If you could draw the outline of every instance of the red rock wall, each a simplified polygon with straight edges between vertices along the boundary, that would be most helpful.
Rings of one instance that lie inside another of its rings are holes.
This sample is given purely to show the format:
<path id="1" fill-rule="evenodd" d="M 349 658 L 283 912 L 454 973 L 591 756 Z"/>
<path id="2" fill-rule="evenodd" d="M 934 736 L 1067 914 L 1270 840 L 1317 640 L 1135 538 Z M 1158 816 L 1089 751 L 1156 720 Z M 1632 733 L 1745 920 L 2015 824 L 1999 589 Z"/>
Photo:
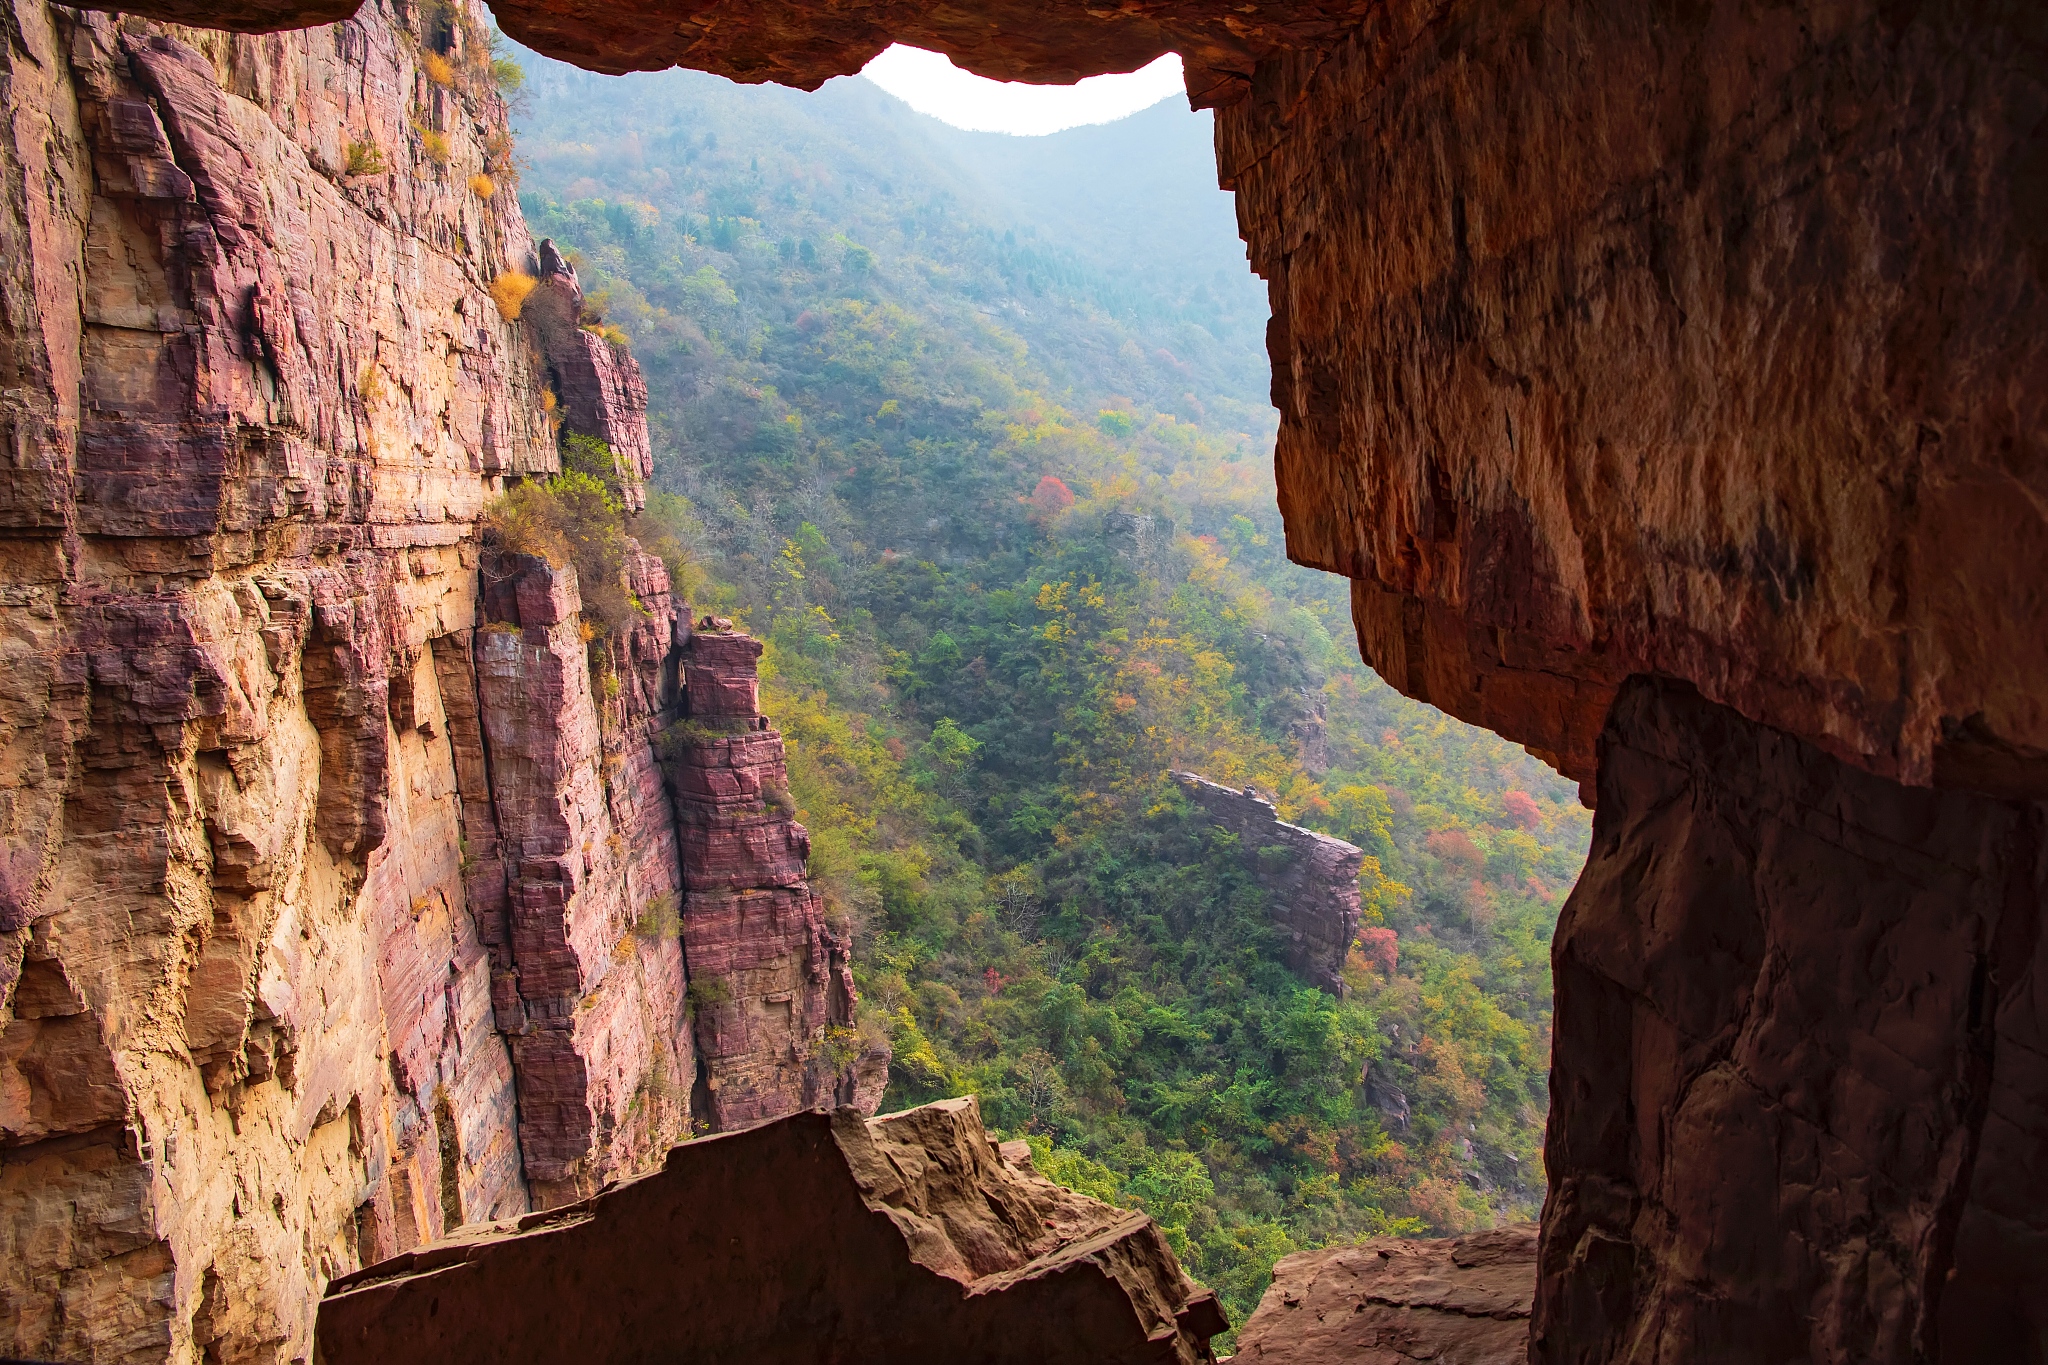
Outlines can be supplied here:
<path id="1" fill-rule="evenodd" d="M 500 1023 L 510 1038 L 519 1076 L 520 1144 L 537 1202 L 550 1205 L 578 1197 L 688 1135 L 688 1083 L 695 1072 L 684 1002 L 683 955 L 674 926 L 682 879 L 674 826 L 636 702 L 660 709 L 675 697 L 604 698 L 594 686 L 590 647 L 584 636 L 575 571 L 528 556 L 492 554 L 484 562 L 486 623 L 475 635 L 481 711 L 507 895 L 506 981 L 500 988 Z M 660 561 L 647 559 L 638 586 L 650 615 L 619 648 L 668 654 L 670 592 Z"/>
<path id="2" fill-rule="evenodd" d="M 686 873 L 681 934 L 690 969 L 699 1071 L 699 1117 L 715 1130 L 727 1130 L 821 1104 L 850 1104 L 872 1113 L 886 1088 L 888 1053 L 886 1039 L 866 1035 L 856 1026 L 849 925 L 828 918 L 822 898 L 806 882 L 809 835 L 793 817 L 782 740 L 757 710 L 759 641 L 729 630 L 699 629 L 684 651 L 688 717 L 664 737 L 668 777 L 674 795 Z"/>
<path id="3" fill-rule="evenodd" d="M 1533 746 L 1584 781 L 1612 687 L 1632 671 L 1686 678 L 1710 697 L 1892 777 L 2016 792 L 2048 790 L 2043 600 L 2032 586 L 2048 553 L 2040 496 L 2048 459 L 2048 310 L 2030 196 L 2037 179 L 2043 12 L 2027 5 L 1660 6 L 1593 1 L 1442 0 L 1389 6 L 1343 44 L 1262 64 L 1252 98 L 1219 114 L 1219 165 L 1237 195 L 1254 267 L 1271 282 L 1280 493 L 1292 556 L 1356 579 L 1355 608 L 1365 654 L 1402 689 Z"/>
<path id="4" fill-rule="evenodd" d="M 421 73 L 416 39 L 374 7 L 359 20 L 286 38 L 235 38 L 64 12 L 10 2 L 0 98 L 0 578 L 0 746 L 0 1354 L 74 1360 L 285 1359 L 306 1354 L 313 1303 L 326 1276 L 472 1220 L 525 1209 L 510 1056 L 492 1021 L 490 959 L 467 901 L 460 849 L 463 756 L 450 742 L 471 699 L 448 693 L 434 642 L 475 623 L 474 518 L 501 475 L 555 462 L 524 340 L 494 309 L 485 288 L 531 247 L 510 197 L 478 200 L 464 183 L 503 121 L 495 96 L 436 85 Z M 348 141 L 375 141 L 390 171 L 348 175 Z M 448 165 L 430 157 L 416 125 L 447 137 Z"/>
<path id="5" fill-rule="evenodd" d="M 2048 794 L 2048 660 L 2039 655 L 2048 481 L 2048 305 L 2034 223 L 2046 31 L 2039 7 L 1466 3 L 1389 6 L 1342 45 L 1264 61 L 1249 100 L 1218 113 L 1219 163 L 1272 298 L 1280 495 L 1294 557 L 1350 576 L 1362 651 L 1400 689 L 1525 743 L 1600 793 L 1594 856 L 1559 934 L 1548 1205 L 1534 1359 L 2000 1359 L 2041 1335 L 2015 1285 L 2041 1282 L 2039 1219 L 2005 1193 L 2030 1191 L 2048 1116 L 2020 1097 L 2042 1010 L 2023 962 L 2040 931 L 2021 810 L 1984 800 Z M 1721 739 L 1636 733 L 1613 697 L 1637 673 L 1682 680 L 1718 704 Z M 1968 828 L 2016 831 L 2003 851 L 1959 834 Z M 1783 758 L 1794 736 L 1843 761 Z M 1654 781 L 1630 747 L 1658 755 Z"/>
<path id="6" fill-rule="evenodd" d="M 0 942 L 0 1355 L 75 1360 L 291 1360 L 307 1356 L 313 1305 L 327 1278 L 473 1223 L 575 1198 L 646 1163 L 687 1132 L 695 1061 L 679 928 L 684 850 L 652 738 L 683 705 L 675 605 L 661 563 L 633 550 L 628 583 L 650 614 L 620 637 L 586 643 L 573 571 L 484 558 L 477 515 L 511 478 L 560 467 L 543 384 L 561 389 L 566 427 L 612 443 L 631 502 L 649 468 L 644 389 L 630 356 L 577 327 L 504 320 L 487 290 L 502 270 L 542 268 L 510 193 L 478 198 L 469 183 L 505 135 L 503 108 L 481 67 L 482 11 L 418 31 L 377 5 L 332 28 L 247 39 L 8 0 L 0 93 Z M 807 962 L 829 959 L 795 837 L 774 888 L 796 905 Z M 841 942 L 837 971 L 802 969 L 805 1017 L 851 1019 Z M 762 1090 L 751 1113 L 780 1113 L 836 1090 L 800 1081 Z M 376 146 L 386 170 L 351 175 L 349 144 Z M 429 48 L 453 63 L 451 85 L 427 74 Z"/>

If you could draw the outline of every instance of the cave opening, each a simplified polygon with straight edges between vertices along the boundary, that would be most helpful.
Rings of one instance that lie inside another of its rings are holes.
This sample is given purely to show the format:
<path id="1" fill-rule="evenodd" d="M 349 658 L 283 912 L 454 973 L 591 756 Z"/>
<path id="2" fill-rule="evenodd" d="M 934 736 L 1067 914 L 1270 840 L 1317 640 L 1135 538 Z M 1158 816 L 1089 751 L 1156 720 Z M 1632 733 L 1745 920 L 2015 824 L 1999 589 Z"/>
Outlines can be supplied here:
<path id="1" fill-rule="evenodd" d="M 1257 845 L 1218 843 L 1192 795 L 1141 805 L 1136 841 L 1264 898 L 1219 907 L 1076 836 L 1108 783 L 1067 808 L 996 773 L 1056 761 L 1084 709 L 1092 718 L 1163 707 L 1140 663 L 1166 634 L 1104 587 L 1151 576 L 1167 599 L 1220 601 L 1268 562 L 1328 575 L 1389 714 L 1424 702 L 1561 771 L 1594 810 L 1590 851 L 1547 953 L 1555 976 L 1540 1240 L 1470 1238 L 1372 1272 L 1523 1277 L 1527 1316 L 1502 1308 L 1526 1358 L 2045 1359 L 2042 566 L 2048 335 L 2036 210 L 2047 32 L 2034 6 L 1420 4 L 653 5 L 601 12 L 506 0 L 511 38 L 594 72 L 678 66 L 814 91 L 896 40 L 998 78 L 1068 82 L 1179 53 L 1269 313 L 1274 505 L 1205 523 L 1147 496 L 1146 443 L 1208 458 L 1226 495 L 1243 451 L 1200 444 L 1229 404 L 1158 387 L 1195 354 L 1113 346 L 1074 363 L 1117 376 L 1095 412 L 958 380 L 807 408 L 767 367 L 859 337 L 878 373 L 904 325 L 877 291 L 943 224 L 919 212 L 876 217 L 872 241 L 778 214 L 773 155 L 683 120 L 634 172 L 672 156 L 732 173 L 690 206 L 687 248 L 830 287 L 746 348 L 748 294 L 679 246 L 663 288 L 693 298 L 689 326 L 619 285 L 631 246 L 682 221 L 510 150 L 504 70 L 482 10 L 434 5 L 168 0 L 115 15 L 6 0 L 0 1349 L 41 1358 L 306 1355 L 322 1285 L 351 1312 L 690 1200 L 745 1202 L 729 1220 L 774 1259 L 848 1228 L 861 1272 L 1054 1283 L 1084 1242 L 1129 1273 L 1026 1317 L 1127 1338 L 1133 1321 L 1198 1361 L 1218 1331 L 1217 1302 L 1160 1270 L 1212 1229 L 1193 1151 L 1163 1148 L 1142 1169 L 1060 1116 L 1250 1102 L 1119 1070 L 1113 1014 L 1088 983 L 1162 941 L 1291 943 L 1314 972 L 1315 926 L 1264 913 L 1318 845 L 1289 841 L 1350 830 L 1361 860 L 1415 814 L 1278 782 L 1259 745 L 1298 756 L 1342 737 L 1273 630 L 1228 657 L 1296 695 L 1245 722 L 1242 744 L 1162 756 L 1218 782 Z M 979 838 L 1055 845 L 1037 874 L 990 888 L 977 933 L 1053 943 L 1031 975 L 986 952 L 956 982 L 911 966 L 855 979 L 958 914 L 920 838 L 864 789 L 840 803 L 868 842 L 838 839 L 807 755 L 857 752 L 934 811 L 1004 802 Z M 1416 916 L 1331 969 L 1383 976 L 1473 934 L 1486 889 L 1497 926 L 1516 843 L 1561 817 L 1532 779 L 1475 789 L 1499 821 L 1419 835 L 1432 883 L 1380 911 Z M 863 499 L 896 501 L 863 611 L 898 632 L 868 678 L 934 708 L 916 731 L 833 725 L 822 660 L 857 651 L 844 540 L 807 461 L 831 412 L 859 424 L 829 474 Z M 1028 592 L 951 583 L 993 461 L 947 446 L 937 417 L 1001 411 L 975 450 L 1128 452 L 1127 483 L 1004 465 L 978 555 L 1017 557 L 1055 528 L 1076 547 Z M 970 1062 L 976 1010 L 1023 1012 L 1044 1040 L 984 1088 L 991 1127 L 957 1103 L 893 1121 L 807 1113 L 849 1092 L 869 1112 L 903 1075 L 937 1092 Z M 1015 686 L 990 626 L 1027 619 L 1040 681 L 1084 645 L 1116 646 L 1089 704 L 1058 723 L 979 724 L 965 700 Z M 658 493 L 708 509 L 719 562 L 756 568 L 787 625 L 756 639 L 683 553 L 664 556 Z M 1014 266 L 957 335 L 1021 334 L 1075 293 L 1071 264 L 992 232 L 976 249 Z M 810 514 L 783 521 L 711 485 L 662 487 L 654 450 L 742 450 Z M 1143 1180 L 1151 1222 L 1092 1224 L 1046 1177 Z M 1360 1077 L 1389 1142 L 1427 1119 L 1421 1086 Z M 693 417 L 649 432 L 649 384 L 705 380 Z M 473 1243 L 428 1235 L 465 1208 L 534 1209 Z M 639 1164 L 716 1107 L 732 1129 L 653 1172 Z M 919 1318 L 1060 1358 L 1006 1318 Z M 1308 1168 L 1316 1125 L 1264 1124 L 1260 1139 Z M 892 453 L 917 441 L 943 487 L 905 489 Z M 1286 1297 L 1349 1311 L 1335 1280 L 1280 1280 Z M 1273 1015 L 1273 1053 L 1313 1036 L 1319 1014 Z M 1350 1185 L 1291 1182 L 1302 1210 L 1340 1208 Z M 1080 931 L 1089 904 L 1129 906 L 1117 934 Z M 894 196 L 916 168 L 876 172 L 859 192 Z M 504 1304 L 544 1305 L 558 1266 Z"/>

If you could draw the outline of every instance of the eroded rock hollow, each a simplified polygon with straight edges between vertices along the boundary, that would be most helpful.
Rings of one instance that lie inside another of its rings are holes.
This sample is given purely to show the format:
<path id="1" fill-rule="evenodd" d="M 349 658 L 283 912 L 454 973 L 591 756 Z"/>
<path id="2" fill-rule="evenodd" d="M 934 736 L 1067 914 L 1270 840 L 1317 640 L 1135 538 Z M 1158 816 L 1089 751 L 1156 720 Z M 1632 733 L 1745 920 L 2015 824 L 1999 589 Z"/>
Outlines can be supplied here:
<path id="1" fill-rule="evenodd" d="M 1396 687 L 1529 745 L 1599 796 L 1600 841 L 1556 945 L 1559 1025 L 1534 1354 L 1540 1360 L 1658 1359 L 1688 1338 L 1734 1357 L 1880 1361 L 2042 1358 L 2039 1055 L 2039 801 L 2048 794 L 2048 458 L 2048 12 L 2033 4 L 1464 0 L 911 6 L 506 2 L 512 35 L 601 70 L 675 63 L 812 87 L 902 38 L 996 76 L 1063 80 L 1182 51 L 1257 271 L 1270 282 L 1280 497 L 1295 558 L 1351 577 L 1362 651 Z M 420 189 L 488 159 L 499 115 L 425 78 L 385 10 L 295 36 L 231 40 L 9 2 L 0 274 L 6 391 L 6 768 L 0 922 L 8 947 L 5 1290 L 23 1349 L 160 1357 L 166 1341 L 299 1340 L 307 1288 L 377 1247 L 530 1198 L 510 1097 L 547 1102 L 545 1198 L 684 1111 L 644 1105 L 623 1128 L 608 1029 L 738 1098 L 762 1082 L 746 1029 L 834 1017 L 832 928 L 774 871 L 773 834 L 744 803 L 764 767 L 743 727 L 672 769 L 680 841 L 701 806 L 747 827 L 751 869 L 703 902 L 707 943 L 822 944 L 794 975 L 729 950 L 764 1007 L 681 1027 L 665 947 L 604 967 L 618 911 L 564 934 L 536 920 L 616 875 L 572 837 L 654 800 L 646 764 L 616 814 L 585 790 L 494 816 L 509 951 L 468 887 L 491 872 L 398 853 L 472 820 L 483 720 L 471 521 L 498 478 L 553 467 L 535 368 L 484 288 L 530 249 L 508 203 Z M 159 17 L 254 29 L 342 19 L 347 3 L 161 0 Z M 668 701 L 664 674 L 643 709 L 589 724 L 622 753 Z M 349 175 L 360 145 L 400 163 L 389 179 Z M 591 988 L 605 1004 L 588 1025 L 559 1011 Z M 537 854 L 504 845 L 505 821 L 531 821 Z M 592 370 L 577 393 L 631 396 Z"/>

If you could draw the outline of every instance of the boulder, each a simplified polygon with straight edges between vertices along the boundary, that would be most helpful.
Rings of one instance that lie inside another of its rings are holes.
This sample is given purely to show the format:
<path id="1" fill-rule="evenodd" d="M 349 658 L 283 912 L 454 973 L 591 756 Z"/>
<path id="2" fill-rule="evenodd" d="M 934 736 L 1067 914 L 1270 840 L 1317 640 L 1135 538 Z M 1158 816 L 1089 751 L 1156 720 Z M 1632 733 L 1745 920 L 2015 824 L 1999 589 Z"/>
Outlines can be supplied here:
<path id="1" fill-rule="evenodd" d="M 1023 1143 L 994 1146 L 971 1096 L 870 1120 L 854 1108 L 805 1113 L 675 1148 L 659 1172 L 616 1185 L 579 1204 L 468 1232 L 335 1281 L 321 1307 L 316 1340 L 326 1365 L 438 1365 L 691 1360 L 696 1363 L 972 1361 L 1024 1365 L 1191 1365 L 1212 1360 L 1206 1341 L 1226 1325 L 1213 1295 L 1188 1281 L 1151 1218 L 1076 1194 L 1036 1174 Z"/>
<path id="2" fill-rule="evenodd" d="M 1524 1223 L 1456 1239 L 1374 1239 L 1352 1246 L 1297 1253 L 1276 1263 L 1273 1283 L 1239 1336 L 1238 1365 L 1405 1365 L 1418 1360 L 1440 1365 L 1522 1365 L 1526 1361 L 1537 1265 L 1537 1229 Z"/>

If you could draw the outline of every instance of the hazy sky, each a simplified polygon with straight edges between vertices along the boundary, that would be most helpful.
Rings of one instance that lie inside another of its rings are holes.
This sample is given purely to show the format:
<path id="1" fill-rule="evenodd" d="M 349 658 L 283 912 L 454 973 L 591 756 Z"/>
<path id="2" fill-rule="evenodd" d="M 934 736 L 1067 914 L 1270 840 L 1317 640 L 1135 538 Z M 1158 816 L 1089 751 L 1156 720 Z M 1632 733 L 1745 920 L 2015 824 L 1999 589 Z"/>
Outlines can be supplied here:
<path id="1" fill-rule="evenodd" d="M 1185 92 L 1181 59 L 1171 52 L 1134 73 L 1090 77 L 1070 86 L 1042 85 L 993 81 L 958 69 L 944 55 L 895 44 L 873 60 L 861 74 L 919 111 L 966 130 L 1038 135 L 1080 125 L 1110 122 L 1145 109 L 1165 97 Z"/>

